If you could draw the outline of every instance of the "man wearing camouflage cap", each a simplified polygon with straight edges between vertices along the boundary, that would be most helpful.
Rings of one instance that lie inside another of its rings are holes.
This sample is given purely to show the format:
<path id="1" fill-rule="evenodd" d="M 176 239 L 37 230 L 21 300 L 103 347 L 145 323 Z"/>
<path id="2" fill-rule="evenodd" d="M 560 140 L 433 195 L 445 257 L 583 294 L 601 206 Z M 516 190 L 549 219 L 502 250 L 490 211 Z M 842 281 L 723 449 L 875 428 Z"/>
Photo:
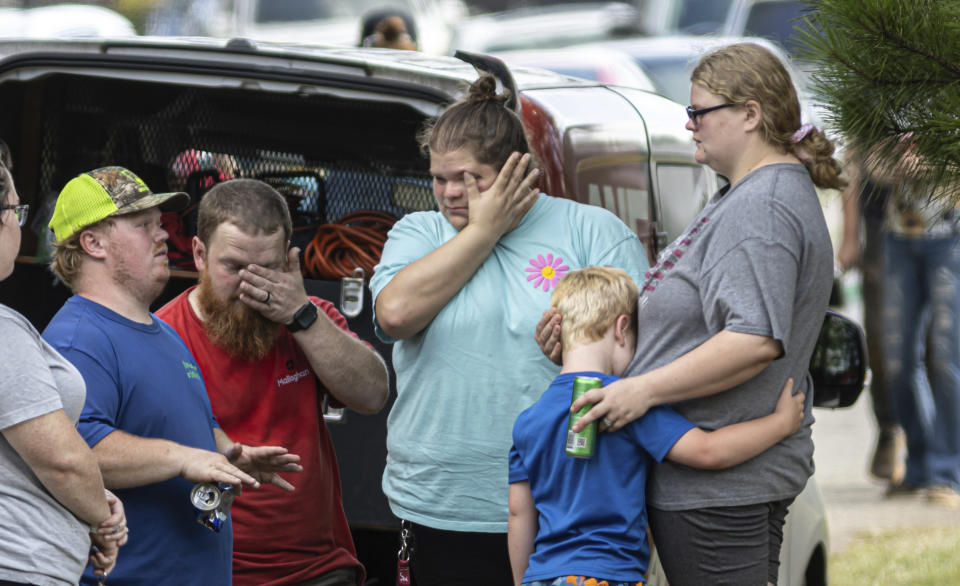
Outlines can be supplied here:
<path id="1" fill-rule="evenodd" d="M 56 238 L 51 269 L 74 293 L 44 330 L 43 337 L 79 369 L 87 386 L 87 398 L 77 428 L 97 457 L 105 482 L 125 503 L 130 539 L 110 579 L 110 584 L 231 584 L 232 527 L 228 520 L 217 534 L 196 522 L 197 514 L 189 499 L 195 482 L 209 482 L 258 487 L 261 480 L 290 491 L 294 488 L 273 472 L 299 472 L 299 458 L 280 447 L 251 447 L 233 443 L 217 426 L 197 364 L 175 331 L 150 313 L 150 305 L 161 293 L 170 275 L 166 252 L 167 235 L 160 223 L 161 212 L 183 209 L 190 201 L 186 193 L 154 194 L 138 176 L 122 167 L 106 167 L 81 174 L 68 182 L 59 195 L 50 224 Z M 89 571 L 80 583 L 97 583 Z"/>

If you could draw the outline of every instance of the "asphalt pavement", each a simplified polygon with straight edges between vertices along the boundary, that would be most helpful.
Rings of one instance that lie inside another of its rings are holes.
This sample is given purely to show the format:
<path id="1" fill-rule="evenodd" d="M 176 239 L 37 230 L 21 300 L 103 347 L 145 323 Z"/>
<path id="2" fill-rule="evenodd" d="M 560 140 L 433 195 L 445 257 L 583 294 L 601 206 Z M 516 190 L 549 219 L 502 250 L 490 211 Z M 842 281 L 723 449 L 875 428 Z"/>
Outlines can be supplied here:
<path id="1" fill-rule="evenodd" d="M 869 466 L 877 436 L 877 427 L 873 417 L 869 390 L 865 389 L 855 404 L 847 409 L 830 410 L 818 408 L 814 410 L 816 421 L 813 427 L 816 475 L 826 508 L 830 540 L 830 553 L 835 554 L 844 550 L 857 538 L 863 538 L 901 528 L 919 528 L 949 525 L 960 526 L 960 510 L 950 510 L 930 504 L 921 496 L 886 498 L 887 483 L 869 476 Z M 854 304 L 843 308 L 845 314 L 854 319 L 859 319 L 861 309 Z"/>

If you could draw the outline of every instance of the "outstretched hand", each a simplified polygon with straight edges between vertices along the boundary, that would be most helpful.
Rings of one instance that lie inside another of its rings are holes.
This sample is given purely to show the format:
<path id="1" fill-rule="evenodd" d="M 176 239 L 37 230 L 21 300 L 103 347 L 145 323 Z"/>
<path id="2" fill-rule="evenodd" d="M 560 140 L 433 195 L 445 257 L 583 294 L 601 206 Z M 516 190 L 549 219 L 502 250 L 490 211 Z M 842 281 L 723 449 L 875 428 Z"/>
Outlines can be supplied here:
<path id="1" fill-rule="evenodd" d="M 272 484 L 286 491 L 291 492 L 295 490 L 294 486 L 278 474 L 282 472 L 289 473 L 300 473 L 303 467 L 299 464 L 301 457 L 295 454 L 290 454 L 286 448 L 278 446 L 249 446 L 238 443 L 234 443 L 225 455 L 229 461 L 255 478 L 260 482 Z"/>
<path id="2" fill-rule="evenodd" d="M 258 480 L 230 462 L 227 457 L 218 452 L 183 446 L 184 453 L 181 460 L 181 467 L 180 476 L 187 480 L 195 483 L 200 482 L 221 482 L 233 485 L 245 484 L 254 488 L 259 488 L 261 484 Z"/>
<path id="3" fill-rule="evenodd" d="M 470 173 L 463 173 L 464 186 L 468 197 L 468 225 L 479 226 L 493 230 L 498 238 L 513 229 L 535 203 L 539 190 L 534 185 L 539 176 L 539 169 L 527 171 L 532 159 L 530 154 L 521 155 L 515 152 L 510 155 L 491 186 L 481 192 L 475 177 Z"/>

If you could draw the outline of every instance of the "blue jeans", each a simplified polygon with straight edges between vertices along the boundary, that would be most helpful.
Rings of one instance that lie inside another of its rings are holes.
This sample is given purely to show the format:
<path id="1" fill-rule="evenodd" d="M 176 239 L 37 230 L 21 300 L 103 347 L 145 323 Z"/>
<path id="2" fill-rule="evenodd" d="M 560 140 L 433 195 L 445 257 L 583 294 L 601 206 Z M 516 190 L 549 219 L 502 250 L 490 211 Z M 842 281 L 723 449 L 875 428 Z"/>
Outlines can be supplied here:
<path id="1" fill-rule="evenodd" d="M 897 417 L 906 434 L 908 452 L 905 482 L 918 486 L 947 485 L 960 490 L 960 237 L 908 239 L 889 234 L 885 243 L 884 342 L 887 382 L 891 389 Z"/>

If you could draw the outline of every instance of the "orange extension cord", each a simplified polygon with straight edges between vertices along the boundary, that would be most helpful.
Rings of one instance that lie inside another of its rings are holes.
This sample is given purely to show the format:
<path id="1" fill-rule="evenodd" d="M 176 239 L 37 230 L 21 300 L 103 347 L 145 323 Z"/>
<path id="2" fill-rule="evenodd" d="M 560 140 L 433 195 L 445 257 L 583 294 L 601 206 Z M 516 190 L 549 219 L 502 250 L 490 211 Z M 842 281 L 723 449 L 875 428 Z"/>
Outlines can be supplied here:
<path id="1" fill-rule="evenodd" d="M 345 216 L 338 222 L 318 226 L 315 235 L 304 251 L 304 269 L 308 277 L 329 280 L 352 276 L 356 267 L 361 267 L 369 278 L 380 257 L 389 230 L 398 219 L 394 216 L 385 212 L 370 210 L 361 210 Z"/>

